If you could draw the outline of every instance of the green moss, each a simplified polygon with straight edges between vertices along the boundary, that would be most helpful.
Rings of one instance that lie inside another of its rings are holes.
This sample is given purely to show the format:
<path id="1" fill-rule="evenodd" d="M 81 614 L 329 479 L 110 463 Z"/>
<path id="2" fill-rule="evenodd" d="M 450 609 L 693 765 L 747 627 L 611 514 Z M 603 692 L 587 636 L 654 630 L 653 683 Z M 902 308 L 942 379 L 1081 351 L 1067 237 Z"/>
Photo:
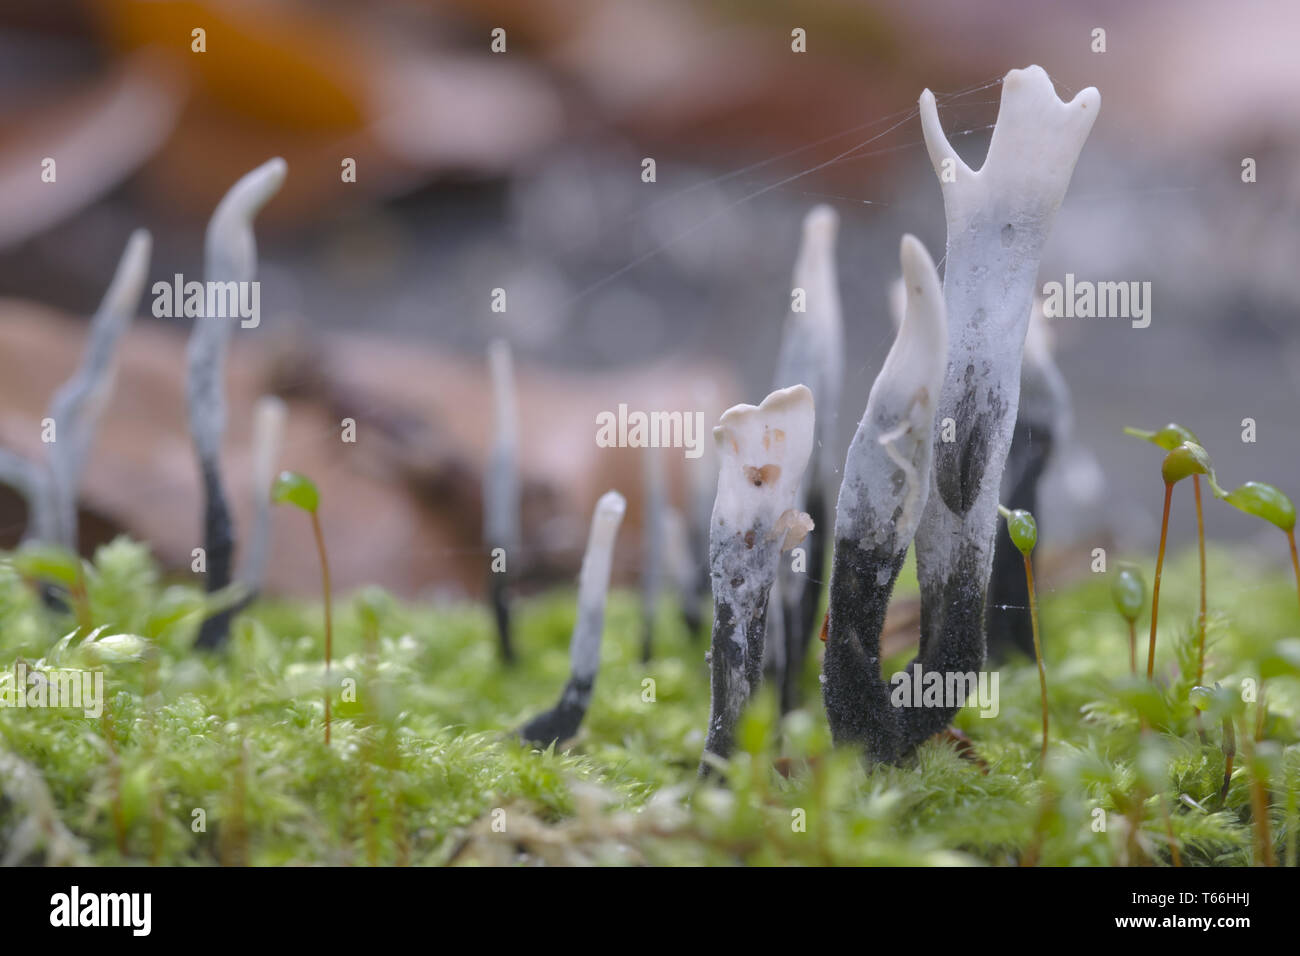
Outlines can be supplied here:
<path id="1" fill-rule="evenodd" d="M 661 609 L 657 659 L 640 663 L 640 612 L 632 596 L 616 593 L 609 603 L 601 672 L 582 734 L 567 752 L 537 752 L 517 743 L 509 731 L 552 703 L 567 677 L 574 594 L 556 591 L 518 608 L 519 667 L 500 668 L 489 615 L 476 605 L 430 607 L 383 600 L 373 592 L 340 602 L 335 623 L 334 742 L 323 744 L 323 633 L 318 605 L 262 601 L 238 619 L 227 656 L 207 656 L 191 650 L 204 600 L 197 585 L 166 583 L 142 546 L 121 539 L 99 550 L 85 572 L 91 616 L 103 628 L 91 642 L 70 613 L 46 609 L 12 566 L 0 560 L 0 673 L 11 683 L 15 665 L 104 673 L 105 713 L 96 719 L 75 710 L 0 708 L 0 841 L 16 862 L 317 863 L 1011 864 L 1032 853 L 1043 865 L 1169 861 L 1163 805 L 1185 865 L 1252 863 L 1248 784 L 1240 757 L 1225 801 L 1218 797 L 1224 769 L 1218 727 L 1207 721 L 1208 745 L 1199 741 L 1189 679 L 1197 598 L 1195 555 L 1166 570 L 1156 691 L 1128 674 L 1127 624 L 1112 608 L 1107 575 L 1040 595 L 1054 744 L 1046 769 L 1036 767 L 1041 721 L 1034 663 L 1019 659 L 1000 668 L 997 718 L 966 707 L 955 722 L 971 739 L 988 773 L 946 743 L 929 742 L 904 766 L 866 769 L 854 753 L 831 750 L 812 663 L 806 676 L 808 709 L 778 721 L 771 695 L 760 696 L 745 717 L 725 788 L 696 784 L 709 695 L 703 643 L 692 643 L 670 608 Z M 1272 831 L 1282 860 L 1296 839 L 1300 681 L 1274 643 L 1298 632 L 1291 580 L 1212 552 L 1213 608 L 1206 680 L 1237 688 L 1268 658 L 1269 737 L 1282 746 L 1271 779 Z M 1139 714 L 1154 728 L 1144 738 Z"/>

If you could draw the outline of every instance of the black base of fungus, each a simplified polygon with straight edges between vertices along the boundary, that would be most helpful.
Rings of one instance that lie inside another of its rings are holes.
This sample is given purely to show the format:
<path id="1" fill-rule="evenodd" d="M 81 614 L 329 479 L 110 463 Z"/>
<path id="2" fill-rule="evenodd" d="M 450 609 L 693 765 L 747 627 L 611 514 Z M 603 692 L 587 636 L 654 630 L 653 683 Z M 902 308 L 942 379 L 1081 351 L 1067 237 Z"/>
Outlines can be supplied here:
<path id="1" fill-rule="evenodd" d="M 711 714 L 705 748 L 706 756 L 699 769 L 699 776 L 708 776 L 713 770 L 706 757 L 710 754 L 724 759 L 730 756 L 734 747 L 735 727 L 744 705 L 761 684 L 768 602 L 763 599 L 748 620 L 737 620 L 734 608 L 727 602 L 715 602 L 712 640 L 709 658 L 711 675 L 711 698 L 715 712 Z M 743 672 L 744 688 L 732 687 L 732 674 Z M 735 639 L 738 631 L 743 636 L 743 643 Z"/>
<path id="2" fill-rule="evenodd" d="M 502 659 L 505 664 L 512 665 L 517 661 L 512 639 L 508 585 L 505 573 L 489 573 L 488 588 L 494 616 Z"/>
<path id="3" fill-rule="evenodd" d="M 215 468 L 205 467 L 203 476 L 206 496 L 205 527 L 206 590 L 210 595 L 230 585 L 234 544 L 233 523 L 222 489 L 220 476 Z M 211 650 L 220 648 L 226 642 L 235 608 L 227 608 L 203 620 L 196 643 L 197 647 Z"/>
<path id="4" fill-rule="evenodd" d="M 864 550 L 856 541 L 838 540 L 834 551 L 828 633 L 824 662 L 823 699 L 834 742 L 862 746 L 871 761 L 891 762 L 902 755 L 903 743 L 900 709 L 892 707 L 889 684 L 882 678 L 880 636 L 893 587 L 906 555 L 906 549 L 893 554 L 878 550 Z"/>
<path id="5" fill-rule="evenodd" d="M 982 668 L 986 657 L 985 605 L 990 565 L 981 566 L 978 546 L 970 541 L 956 550 L 953 572 L 943 581 L 922 588 L 921 636 L 919 654 L 907 667 L 909 674 L 919 667 L 926 673 L 940 672 L 945 675 L 976 673 Z M 952 706 L 907 708 L 903 710 L 904 752 L 909 752 L 928 738 L 946 729 L 964 701 Z"/>
<path id="6" fill-rule="evenodd" d="M 566 685 L 559 701 L 555 707 L 533 718 L 519 729 L 518 734 L 522 741 L 543 747 L 568 740 L 575 736 L 581 724 L 591 697 L 593 682 L 582 683 L 571 678 Z"/>

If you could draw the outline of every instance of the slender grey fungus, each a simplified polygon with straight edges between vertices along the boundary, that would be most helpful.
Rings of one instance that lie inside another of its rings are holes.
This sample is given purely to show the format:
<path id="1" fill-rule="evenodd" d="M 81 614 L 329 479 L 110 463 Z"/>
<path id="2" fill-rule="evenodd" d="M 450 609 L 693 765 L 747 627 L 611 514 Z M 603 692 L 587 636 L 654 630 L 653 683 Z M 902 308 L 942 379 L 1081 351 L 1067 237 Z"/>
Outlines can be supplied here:
<path id="1" fill-rule="evenodd" d="M 614 543 L 626 509 L 626 500 L 616 491 L 608 491 L 596 503 L 580 574 L 576 621 L 570 644 L 571 675 L 555 707 L 531 719 L 517 732 L 523 741 L 544 747 L 570 739 L 576 734 L 589 705 L 599 665 L 605 606 L 611 572 Z"/>
<path id="2" fill-rule="evenodd" d="M 488 353 L 494 412 L 494 433 L 483 485 L 484 515 L 484 537 L 489 549 L 488 589 L 496 623 L 502 659 L 507 664 L 513 664 L 515 660 L 511 629 L 509 563 L 518 560 L 521 541 L 521 496 L 519 476 L 518 428 L 512 353 L 506 340 L 498 339 L 490 343 Z"/>
<path id="3" fill-rule="evenodd" d="M 224 388 L 225 359 L 236 318 L 203 317 L 196 320 L 187 347 L 187 399 L 189 422 L 205 493 L 204 532 L 207 574 L 206 589 L 210 595 L 230 586 L 235 538 L 232 515 L 226 501 L 220 469 L 220 454 L 226 419 Z M 208 225 L 205 244 L 205 275 L 208 282 L 253 282 L 257 276 L 257 255 L 252 223 L 259 210 L 281 189 L 287 170 L 285 160 L 275 157 L 240 178 L 220 201 Z M 213 613 L 202 625 L 195 645 L 210 649 L 220 647 L 227 637 L 234 608 L 227 607 Z"/>
<path id="4" fill-rule="evenodd" d="M 75 551 L 78 543 L 77 497 L 84 468 L 92 445 L 97 423 L 112 391 L 116 375 L 118 345 L 128 329 L 137 310 L 148 273 L 152 245 L 149 231 L 137 228 L 129 238 L 110 284 L 90 324 L 87 342 L 79 368 L 53 395 L 47 416 L 54 424 L 53 440 L 47 444 L 48 458 L 45 464 L 30 461 L 0 448 L 0 481 L 11 485 L 26 499 L 30 517 L 25 539 L 57 544 Z"/>
<path id="5" fill-rule="evenodd" d="M 933 94 L 926 90 L 919 99 L 923 134 L 943 192 L 948 230 L 943 297 L 949 325 L 947 363 L 933 416 L 933 457 L 889 456 L 908 479 L 897 519 L 889 517 L 887 498 L 854 501 L 851 474 L 856 470 L 880 479 L 892 473 L 869 441 L 851 447 L 838 512 L 823 692 L 835 740 L 860 744 L 872 760 L 896 760 L 945 727 L 961 704 L 894 709 L 880 690 L 878 638 L 888 594 L 912 530 L 905 526 L 921 508 L 915 539 L 922 603 L 920 649 L 910 668 L 946 675 L 975 673 L 985 659 L 985 603 L 992 562 L 999 493 L 1019 403 L 1022 357 L 1041 251 L 1099 107 L 1099 93 L 1088 87 L 1067 104 L 1059 99 L 1045 70 L 1035 66 L 1009 72 L 1004 79 L 999 114 L 984 165 L 974 172 L 957 155 L 943 135 Z M 914 293 L 921 313 L 935 314 L 925 282 L 906 281 L 910 311 Z M 854 518 L 875 510 L 876 523 L 861 522 L 872 534 L 865 539 L 853 528 Z M 908 336 L 909 313 L 894 349 Z M 873 427 L 870 401 L 862 427 Z M 952 429 L 954 441 L 943 441 L 944 427 Z M 919 492 L 913 485 L 911 471 L 922 481 Z M 909 272 L 904 242 L 904 275 Z"/>

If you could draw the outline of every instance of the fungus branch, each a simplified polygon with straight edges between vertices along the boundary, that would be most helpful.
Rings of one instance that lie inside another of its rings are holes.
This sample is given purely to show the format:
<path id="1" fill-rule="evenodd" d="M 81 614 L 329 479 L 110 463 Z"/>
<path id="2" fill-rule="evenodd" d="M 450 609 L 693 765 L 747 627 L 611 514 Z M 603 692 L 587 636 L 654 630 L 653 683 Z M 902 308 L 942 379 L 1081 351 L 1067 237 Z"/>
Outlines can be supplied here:
<path id="1" fill-rule="evenodd" d="M 56 542 L 75 551 L 77 547 L 77 491 L 92 442 L 95 429 L 112 389 L 115 376 L 117 346 L 130 325 L 138 306 L 147 276 L 151 250 L 151 237 L 146 230 L 138 229 L 130 236 L 112 281 L 91 321 L 88 342 L 78 370 L 54 395 L 48 413 L 56 426 L 55 440 L 48 445 L 51 487 L 55 506 Z"/>
<path id="2" fill-rule="evenodd" d="M 902 715 L 890 704 L 888 688 L 880 672 L 880 636 L 889 596 L 923 512 L 929 492 L 933 421 L 948 354 L 945 306 L 935 265 L 921 243 L 910 235 L 903 238 L 900 253 L 906 293 L 905 314 L 894 343 L 871 390 L 867 406 L 848 451 L 837 505 L 823 687 L 825 706 L 835 741 L 862 745 L 873 760 L 893 760 L 902 754 Z"/>
<path id="3" fill-rule="evenodd" d="M 806 569 L 796 572 L 788 565 L 781 565 L 777 585 L 782 617 L 771 622 L 783 632 L 782 646 L 769 649 L 777 662 L 782 713 L 798 706 L 798 688 L 808 647 L 811 642 L 820 595 L 818 586 L 808 586 L 823 579 L 826 537 L 830 529 L 829 507 L 836 470 L 836 425 L 843 374 L 843 330 L 835 258 L 838 216 L 830 206 L 818 205 L 809 212 L 803 222 L 802 242 L 793 274 L 794 301 L 785 324 L 774 385 L 779 389 L 802 383 L 811 390 L 818 412 L 814 433 L 817 445 L 796 496 L 795 509 L 809 513 L 814 525 L 805 545 Z"/>
<path id="4" fill-rule="evenodd" d="M 526 723 L 518 732 L 522 740 L 543 747 L 572 738 L 576 734 L 590 702 L 599 665 L 605 606 L 612 565 L 614 543 L 626 509 L 625 497 L 615 491 L 609 491 L 600 498 L 595 508 L 579 579 L 577 618 L 570 643 L 571 675 L 556 706 Z"/>
<path id="5" fill-rule="evenodd" d="M 1058 98 L 1045 71 L 1035 66 L 1008 73 L 1003 83 L 1000 110 L 984 166 L 974 172 L 957 156 L 941 130 L 934 95 L 927 90 L 919 99 L 924 138 L 943 192 L 948 229 L 944 291 L 950 330 L 949 368 L 936 409 L 942 427 L 950 419 L 955 441 L 936 441 L 932 494 L 916 535 L 918 571 L 922 594 L 921 652 L 913 665 L 944 673 L 975 671 L 985 657 L 985 601 L 991 569 L 999 491 L 1011 441 L 1019 397 L 1022 356 L 1042 248 L 1084 142 L 1097 115 L 1100 97 L 1094 88 L 1085 89 L 1067 104 Z M 947 725 L 956 707 L 913 708 L 904 713 L 905 745 L 909 749 Z"/>
<path id="6" fill-rule="evenodd" d="M 711 650 L 711 711 L 701 774 L 708 774 L 712 758 L 728 758 L 732 748 L 736 723 L 745 704 L 761 680 L 767 610 L 781 552 L 797 545 L 811 528 L 811 519 L 794 509 L 797 492 L 812 450 L 815 420 L 813 394 L 801 384 L 770 393 L 759 406 L 737 405 L 725 411 L 713 432 L 720 462 L 717 489 L 710 525 L 710 567 L 713 587 L 714 617 Z"/>
<path id="7" fill-rule="evenodd" d="M 224 494 L 220 470 L 220 454 L 225 425 L 224 371 L 225 359 L 236 318 L 208 316 L 197 318 L 187 346 L 187 400 L 190 428 L 197 454 L 206 499 L 204 529 L 208 593 L 221 590 L 230 584 L 234 545 L 233 520 Z M 208 282 L 252 282 L 257 270 L 256 244 L 252 226 L 253 218 L 282 185 L 287 167 L 283 159 L 275 158 L 246 174 L 230 189 L 218 205 L 208 225 L 205 249 L 205 271 Z M 232 610 L 226 608 L 204 621 L 196 644 L 209 648 L 219 647 L 227 638 Z"/>

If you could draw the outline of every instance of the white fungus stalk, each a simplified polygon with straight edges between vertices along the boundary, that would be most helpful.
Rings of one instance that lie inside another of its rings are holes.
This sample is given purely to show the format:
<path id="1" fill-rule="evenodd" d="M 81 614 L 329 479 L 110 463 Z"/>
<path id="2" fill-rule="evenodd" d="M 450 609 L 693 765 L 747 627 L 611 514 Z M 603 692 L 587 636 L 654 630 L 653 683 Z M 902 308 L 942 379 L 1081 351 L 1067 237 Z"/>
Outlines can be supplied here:
<path id="1" fill-rule="evenodd" d="M 736 723 L 746 702 L 761 680 L 766 618 L 770 591 L 775 581 L 781 553 L 800 543 L 812 526 L 809 517 L 795 508 L 796 495 L 812 450 L 815 422 L 813 393 L 802 384 L 771 392 L 759 406 L 739 405 L 725 411 L 713 431 L 719 459 L 717 490 L 710 525 L 710 567 L 715 607 L 711 651 L 711 707 L 702 774 L 709 772 L 712 757 L 725 758 L 731 754 Z"/>
<path id="2" fill-rule="evenodd" d="M 498 339 L 489 344 L 488 356 L 493 398 L 494 432 L 484 479 L 484 535 L 489 551 L 488 586 L 503 660 L 509 664 L 515 661 L 511 630 L 509 582 L 510 562 L 518 561 L 521 538 L 521 495 L 520 491 L 517 410 L 512 355 L 508 342 Z"/>
<path id="3" fill-rule="evenodd" d="M 948 233 L 944 290 L 950 326 L 950 368 L 939 400 L 932 497 L 916 539 L 922 599 L 921 651 L 912 666 L 946 674 L 979 670 L 985 657 L 984 611 L 991 566 L 1001 479 L 1011 441 L 1019 395 L 1021 358 L 1042 248 L 1080 152 L 1098 112 L 1100 97 L 1094 87 L 1083 90 L 1068 103 L 1060 101 L 1046 72 L 1033 66 L 1008 73 L 1003 82 L 999 114 L 983 167 L 974 172 L 957 155 L 942 132 L 933 94 L 926 90 L 919 100 L 924 139 L 943 191 Z M 946 726 L 957 708 L 911 708 L 905 711 L 905 747 L 909 748 Z M 956 440 L 942 441 L 945 419 L 950 419 Z"/>
<path id="4" fill-rule="evenodd" d="M 224 385 L 225 358 L 232 332 L 241 319 L 237 316 L 202 316 L 197 318 L 187 346 L 187 400 L 190 428 L 195 446 L 205 493 L 204 529 L 208 593 L 222 590 L 230 584 L 234 545 L 233 521 L 225 498 L 220 471 L 220 454 L 226 420 Z M 220 201 L 208 225 L 205 243 L 205 277 L 208 282 L 253 282 L 257 276 L 257 255 L 252 223 L 259 210 L 279 191 L 288 169 L 283 159 L 273 159 L 241 177 Z M 231 610 L 222 610 L 203 622 L 197 642 L 198 646 L 210 648 L 222 645 L 228 633 Z"/>
<path id="5" fill-rule="evenodd" d="M 116 375 L 118 344 L 134 319 L 146 281 L 151 253 L 151 237 L 147 230 L 137 229 L 129 238 L 113 278 L 90 324 L 87 342 L 78 371 L 53 395 L 48 414 L 55 424 L 55 440 L 48 445 L 49 478 L 53 505 L 53 540 L 67 548 L 76 550 L 78 535 L 77 508 L 78 490 L 99 419 L 111 393 Z"/>
<path id="6" fill-rule="evenodd" d="M 889 701 L 889 689 L 880 671 L 880 637 L 889 596 L 928 501 L 933 450 L 933 422 L 948 359 L 947 321 L 944 300 L 934 263 L 922 244 L 908 234 L 902 238 L 900 253 L 906 299 L 904 314 L 893 345 L 871 389 L 866 408 L 847 453 L 837 505 L 823 684 L 824 703 L 835 742 L 861 745 L 876 760 L 894 760 L 902 751 L 902 717 Z"/>
<path id="7" fill-rule="evenodd" d="M 1039 488 L 1044 473 L 1058 450 L 1067 439 L 1071 419 L 1069 390 L 1052 354 L 1051 331 L 1042 311 L 1042 300 L 1036 298 L 1029 324 L 1022 363 L 1017 416 L 1002 482 L 1000 500 L 1007 508 L 1039 515 Z M 989 657 L 1002 657 L 1013 648 L 1031 657 L 1035 654 L 1023 557 L 1006 536 L 996 535 L 993 565 L 989 586 L 987 624 Z"/>
<path id="8" fill-rule="evenodd" d="M 815 619 L 820 597 L 818 588 L 808 583 L 823 580 L 824 551 L 836 471 L 836 424 L 843 374 L 843 326 L 835 260 L 838 215 L 827 205 L 817 205 L 804 218 L 802 242 L 794 270 L 791 310 L 787 317 L 778 358 L 775 386 L 780 388 L 802 383 L 811 389 L 818 412 L 814 436 L 817 445 L 796 497 L 795 508 L 809 513 L 814 525 L 805 544 L 806 567 L 796 572 L 788 561 L 779 570 L 780 620 L 774 614 L 769 623 L 775 641 L 778 622 L 783 633 L 781 647 L 769 646 L 768 655 L 779 682 L 782 713 L 798 705 L 798 688 L 806 652 L 817 624 Z"/>
<path id="9" fill-rule="evenodd" d="M 625 497 L 615 491 L 609 491 L 598 500 L 594 513 L 579 578 L 577 617 L 570 644 L 571 674 L 556 706 L 531 720 L 518 731 L 522 740 L 541 746 L 572 738 L 576 733 L 589 705 L 599 665 L 605 606 L 611 573 L 614 543 L 626 509 Z"/>
<path id="10" fill-rule="evenodd" d="M 252 488 L 253 520 L 249 543 L 240 578 L 250 596 L 260 591 L 263 585 L 269 552 L 271 515 L 271 487 L 277 472 L 284 436 L 287 414 L 286 404 L 274 394 L 260 397 L 255 406 L 253 423 Z"/>

